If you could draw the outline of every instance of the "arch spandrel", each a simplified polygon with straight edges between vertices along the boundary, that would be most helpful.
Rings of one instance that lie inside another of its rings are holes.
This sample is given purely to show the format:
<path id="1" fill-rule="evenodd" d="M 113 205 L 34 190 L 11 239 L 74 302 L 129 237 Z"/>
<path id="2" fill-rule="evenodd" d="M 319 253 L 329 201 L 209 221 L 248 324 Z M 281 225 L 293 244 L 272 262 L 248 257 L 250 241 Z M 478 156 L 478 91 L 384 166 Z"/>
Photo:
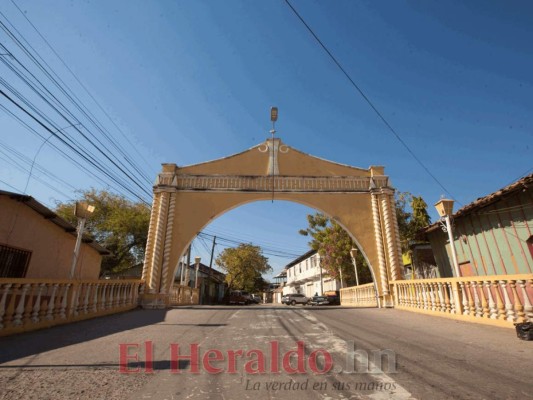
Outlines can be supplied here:
<path id="1" fill-rule="evenodd" d="M 158 204 L 157 211 L 152 210 L 152 218 L 147 247 L 150 251 L 146 258 L 143 274 L 147 280 L 148 293 L 146 305 L 159 306 L 164 305 L 173 281 L 174 270 L 189 244 L 198 233 L 215 218 L 234 208 L 250 202 L 274 199 L 296 202 L 323 212 L 341 224 L 357 243 L 372 269 L 381 296 L 388 296 L 389 276 L 401 274 L 398 258 L 396 220 L 392 216 L 390 204 L 393 192 L 388 186 L 388 179 L 384 174 L 383 166 L 364 169 L 339 164 L 308 155 L 285 145 L 278 139 L 268 141 L 236 155 L 200 164 L 180 168 L 173 164 L 165 164 L 154 188 L 154 204 Z"/>
<path id="2" fill-rule="evenodd" d="M 274 175 L 291 176 L 327 176 L 332 177 L 336 176 L 371 177 L 373 168 L 379 169 L 383 173 L 383 167 L 373 167 L 365 169 L 337 163 L 322 159 L 305 153 L 286 145 L 279 139 L 270 139 L 243 152 L 219 159 L 188 166 L 176 167 L 175 173 L 186 175 L 210 175 L 259 176 L 272 175 L 272 163 L 279 167 L 274 169 Z"/>

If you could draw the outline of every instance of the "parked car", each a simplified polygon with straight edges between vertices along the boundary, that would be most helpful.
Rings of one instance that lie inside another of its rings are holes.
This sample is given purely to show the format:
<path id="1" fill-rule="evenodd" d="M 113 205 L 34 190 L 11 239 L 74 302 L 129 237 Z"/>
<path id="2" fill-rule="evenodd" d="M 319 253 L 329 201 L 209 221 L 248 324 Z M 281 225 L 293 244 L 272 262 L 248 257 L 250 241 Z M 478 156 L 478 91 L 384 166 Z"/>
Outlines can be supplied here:
<path id="1" fill-rule="evenodd" d="M 251 301 L 257 304 L 260 304 L 262 301 L 261 296 L 256 294 L 252 294 L 251 297 Z"/>
<path id="2" fill-rule="evenodd" d="M 235 290 L 235 291 L 230 292 L 230 294 L 228 302 L 230 305 L 233 304 L 247 305 L 248 303 L 249 305 L 252 300 L 250 295 L 248 292 L 239 290 Z"/>
<path id="3" fill-rule="evenodd" d="M 329 301 L 327 296 L 314 296 L 309 302 L 310 305 L 317 306 L 330 305 L 330 301 Z"/>
<path id="4" fill-rule="evenodd" d="M 297 294 L 288 294 L 282 297 L 282 303 L 287 305 L 291 305 L 302 304 L 304 305 L 308 303 L 310 299 L 305 296 L 302 294 L 295 293 Z"/>
<path id="5" fill-rule="evenodd" d="M 326 296 L 328 300 L 330 305 L 340 305 L 340 295 L 339 291 L 326 291 L 324 294 L 324 296 Z"/>

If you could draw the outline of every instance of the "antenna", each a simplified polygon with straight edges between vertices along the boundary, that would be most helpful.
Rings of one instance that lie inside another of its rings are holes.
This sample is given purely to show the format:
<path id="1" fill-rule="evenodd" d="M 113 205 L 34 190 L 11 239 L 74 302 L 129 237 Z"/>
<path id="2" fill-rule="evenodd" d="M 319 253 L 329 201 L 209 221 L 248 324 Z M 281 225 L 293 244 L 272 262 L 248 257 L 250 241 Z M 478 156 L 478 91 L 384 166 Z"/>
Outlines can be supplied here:
<path id="1" fill-rule="evenodd" d="M 277 121 L 278 117 L 278 108 L 276 107 L 271 107 L 270 113 L 270 117 L 272 124 L 272 128 L 270 132 L 272 136 L 271 143 L 271 148 L 272 152 L 271 159 L 272 169 L 271 173 L 272 177 L 272 204 L 274 200 L 274 190 L 275 186 L 274 177 L 274 155 L 275 157 L 274 150 L 275 145 L 274 140 L 274 134 L 276 133 L 275 126 L 275 122 Z"/>

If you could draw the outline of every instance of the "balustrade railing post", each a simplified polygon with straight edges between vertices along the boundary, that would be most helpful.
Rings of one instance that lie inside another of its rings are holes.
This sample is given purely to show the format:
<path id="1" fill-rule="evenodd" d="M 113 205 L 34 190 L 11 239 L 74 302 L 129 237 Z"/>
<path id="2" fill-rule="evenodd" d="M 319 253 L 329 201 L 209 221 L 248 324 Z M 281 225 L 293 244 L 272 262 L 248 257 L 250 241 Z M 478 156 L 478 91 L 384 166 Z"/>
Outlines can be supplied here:
<path id="1" fill-rule="evenodd" d="M 29 284 L 24 284 L 22 285 L 21 286 L 21 290 L 19 291 L 20 295 L 19 301 L 15 310 L 15 311 L 13 319 L 13 326 L 21 326 L 23 322 L 22 321 L 23 313 L 24 315 L 26 297 L 26 293 L 29 288 Z"/>
<path id="2" fill-rule="evenodd" d="M 486 318 L 490 318 L 490 312 L 487 300 L 487 297 L 485 296 L 484 287 L 484 281 L 480 280 L 476 282 L 479 289 L 481 300 L 482 316 Z"/>
<path id="3" fill-rule="evenodd" d="M 526 288 L 528 280 L 519 280 L 518 282 L 520 286 L 524 301 L 524 312 L 526 317 L 529 321 L 533 321 L 533 307 L 531 302 Z M 533 280 L 529 280 L 530 286 L 533 286 Z"/>
<path id="4" fill-rule="evenodd" d="M 45 318 L 51 322 L 54 318 L 55 298 L 58 287 L 58 284 L 52 284 L 52 293 L 48 302 L 48 306 L 47 313 Z"/>
<path id="5" fill-rule="evenodd" d="M 498 313 L 496 305 L 496 303 L 493 298 L 492 293 L 492 282 L 487 280 L 485 281 L 484 282 L 485 286 L 487 289 L 488 304 L 489 310 L 489 315 L 490 319 L 498 319 Z"/>
<path id="6" fill-rule="evenodd" d="M 82 310 L 83 314 L 87 314 L 89 309 L 89 302 L 91 289 L 93 285 L 89 283 L 88 283 L 84 285 L 85 287 L 83 299 L 83 306 L 81 312 Z"/>
<path id="7" fill-rule="evenodd" d="M 513 308 L 513 304 L 511 303 L 507 289 L 507 281 L 505 280 L 501 280 L 500 282 L 505 303 L 506 319 L 508 321 L 514 321 L 515 315 Z"/>
<path id="8" fill-rule="evenodd" d="M 7 283 L 2 285 L 2 296 L 0 299 L 0 329 L 2 329 L 5 327 L 5 323 L 4 317 L 6 314 L 6 302 L 7 296 L 12 285 L 11 283 Z"/>
<path id="9" fill-rule="evenodd" d="M 458 281 L 454 280 L 450 283 L 453 294 L 453 297 L 455 312 L 456 315 L 463 315 L 464 311 L 463 309 L 462 296 L 464 292 L 462 287 Z"/>
<path id="10" fill-rule="evenodd" d="M 513 304 L 516 317 L 516 322 L 521 323 L 526 321 L 524 310 L 524 308 L 520 301 L 516 288 L 516 281 L 510 279 L 509 284 L 510 288 L 513 295 Z"/>
<path id="11" fill-rule="evenodd" d="M 79 283 L 76 281 L 72 281 L 71 284 L 71 289 L 69 297 L 68 302 L 67 316 L 69 319 L 78 315 L 77 312 L 77 294 L 80 289 L 79 287 Z"/>
<path id="12" fill-rule="evenodd" d="M 483 312 L 479 298 L 478 291 L 478 286 L 476 281 L 471 281 L 470 283 L 473 293 L 474 304 L 475 314 L 476 317 L 481 317 L 483 314 Z"/>
<path id="13" fill-rule="evenodd" d="M 61 299 L 59 315 L 60 319 L 66 319 L 66 311 L 68 304 L 69 289 L 71 285 L 72 284 L 68 283 L 64 285 L 64 289 L 63 294 Z"/>
<path id="14" fill-rule="evenodd" d="M 40 314 L 41 302 L 41 295 L 45 285 L 44 283 L 40 283 L 42 284 L 37 284 L 37 295 L 35 299 L 34 300 L 34 304 L 32 309 L 31 320 L 34 324 L 40 321 L 39 314 Z"/>

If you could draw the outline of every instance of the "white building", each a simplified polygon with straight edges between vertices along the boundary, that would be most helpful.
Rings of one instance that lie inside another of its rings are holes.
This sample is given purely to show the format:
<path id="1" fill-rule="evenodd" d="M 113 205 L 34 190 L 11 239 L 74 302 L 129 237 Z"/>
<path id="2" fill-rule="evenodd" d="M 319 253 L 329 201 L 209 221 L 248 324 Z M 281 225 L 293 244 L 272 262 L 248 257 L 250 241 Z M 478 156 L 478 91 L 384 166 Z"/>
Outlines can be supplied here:
<path id="1" fill-rule="evenodd" d="M 328 276 L 325 270 L 320 267 L 320 256 L 315 250 L 311 250 L 290 263 L 285 267 L 287 278 L 286 284 L 283 288 L 283 295 L 294 293 L 301 293 L 308 297 L 311 297 L 316 294 L 321 295 L 328 291 L 336 291 L 340 289 L 340 282 Z"/>

